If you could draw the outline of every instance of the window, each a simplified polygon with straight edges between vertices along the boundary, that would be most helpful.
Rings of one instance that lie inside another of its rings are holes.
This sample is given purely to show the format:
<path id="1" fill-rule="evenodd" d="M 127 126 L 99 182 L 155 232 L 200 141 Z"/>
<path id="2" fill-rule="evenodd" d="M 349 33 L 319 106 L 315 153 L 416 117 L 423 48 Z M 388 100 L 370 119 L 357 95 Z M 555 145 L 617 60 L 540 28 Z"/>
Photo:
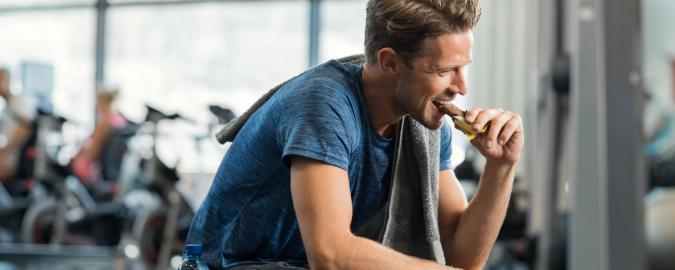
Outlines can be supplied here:
<path id="1" fill-rule="evenodd" d="M 39 65 L 44 66 L 50 66 L 53 73 L 53 84 L 52 100 L 55 112 L 64 116 L 84 128 L 90 128 L 93 123 L 94 57 L 94 34 L 95 14 L 92 9 L 73 9 L 67 10 L 13 13 L 7 13 L 0 17 L 0 31 L 4 40 L 0 44 L 0 65 L 8 67 L 12 74 L 12 91 L 21 92 L 22 67 Z M 29 62 L 34 65 L 24 65 Z"/>
<path id="2" fill-rule="evenodd" d="M 97 0 L 2 0 L 0 3 L 0 8 L 6 8 L 29 7 L 55 6 L 63 5 L 93 5 Z"/>
<path id="3" fill-rule="evenodd" d="M 166 3 L 185 2 L 190 2 L 195 0 L 139 0 L 108 0 L 108 1 L 111 5 L 120 4 L 124 4 L 138 2 L 142 2 L 146 3 L 150 2 L 157 3 Z"/>
<path id="4" fill-rule="evenodd" d="M 238 114 L 242 113 L 270 88 L 301 72 L 306 68 L 307 58 L 308 1 L 266 1 L 262 2 L 237 2 L 139 7 L 110 7 L 109 16 L 106 64 L 106 82 L 120 87 L 121 94 L 118 106 L 122 112 L 133 120 L 141 120 L 145 111 L 144 104 L 148 104 L 169 112 L 178 112 L 196 121 L 198 126 L 205 126 L 210 118 L 207 106 L 213 104 L 229 107 Z M 160 140 L 158 148 L 160 154 L 170 165 L 177 160 L 180 152 L 180 171 L 191 171 L 198 167 L 197 159 L 207 159 L 201 163 L 210 165 L 205 171 L 215 171 L 223 154 L 214 147 L 201 147 L 206 151 L 213 151 L 196 157 L 193 136 L 199 133 L 194 124 L 177 123 L 161 125 L 161 130 L 171 130 L 173 134 L 169 148 Z"/>
<path id="5" fill-rule="evenodd" d="M 328 0 L 321 3 L 321 11 L 320 56 L 321 62 L 342 57 L 356 54 L 360 54 L 364 52 L 364 38 L 366 11 L 366 0 Z"/>

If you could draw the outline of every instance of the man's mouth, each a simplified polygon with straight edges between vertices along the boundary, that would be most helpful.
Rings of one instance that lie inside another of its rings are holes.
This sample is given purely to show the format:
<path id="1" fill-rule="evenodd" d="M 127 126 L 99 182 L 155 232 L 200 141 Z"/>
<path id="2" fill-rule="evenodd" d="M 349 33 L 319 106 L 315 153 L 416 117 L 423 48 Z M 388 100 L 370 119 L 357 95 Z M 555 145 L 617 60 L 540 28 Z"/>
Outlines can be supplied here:
<path id="1" fill-rule="evenodd" d="M 446 105 L 451 103 L 453 101 L 450 99 L 445 100 L 441 99 L 437 99 L 432 101 L 435 105 Z"/>
<path id="2" fill-rule="evenodd" d="M 451 116 L 463 116 L 466 112 L 462 110 L 450 102 L 451 101 L 439 102 L 438 100 L 434 100 L 433 103 L 437 110 L 444 114 L 447 114 Z"/>

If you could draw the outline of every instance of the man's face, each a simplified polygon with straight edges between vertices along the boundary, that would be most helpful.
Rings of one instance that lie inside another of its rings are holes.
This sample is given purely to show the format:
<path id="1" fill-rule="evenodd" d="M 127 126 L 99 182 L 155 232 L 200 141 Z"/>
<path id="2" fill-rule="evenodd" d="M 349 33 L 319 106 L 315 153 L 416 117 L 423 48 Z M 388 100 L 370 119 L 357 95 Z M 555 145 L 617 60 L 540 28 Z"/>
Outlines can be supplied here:
<path id="1" fill-rule="evenodd" d="M 465 68 L 472 60 L 472 50 L 473 36 L 471 30 L 463 33 L 445 34 L 435 38 L 426 39 L 423 43 L 420 55 L 411 60 L 410 66 L 404 65 L 395 90 L 394 98 L 397 108 L 408 114 L 428 128 L 437 129 L 441 127 L 444 114 L 438 110 L 434 103 L 441 102 L 448 102 L 454 99 L 457 94 L 466 95 L 467 89 L 465 74 Z"/>

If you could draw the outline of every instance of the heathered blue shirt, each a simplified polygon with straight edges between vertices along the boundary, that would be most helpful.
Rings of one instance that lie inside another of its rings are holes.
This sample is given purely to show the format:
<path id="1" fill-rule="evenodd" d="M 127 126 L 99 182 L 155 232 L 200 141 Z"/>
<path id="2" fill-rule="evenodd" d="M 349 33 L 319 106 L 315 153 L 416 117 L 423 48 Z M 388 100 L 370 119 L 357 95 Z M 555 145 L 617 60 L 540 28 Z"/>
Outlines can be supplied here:
<path id="1" fill-rule="evenodd" d="M 202 243 L 204 252 L 203 257 L 212 269 L 219 269 L 241 264 L 284 261 L 294 265 L 306 265 L 307 261 L 292 202 L 290 187 L 290 160 L 292 156 L 302 156 L 338 167 L 348 172 L 353 211 L 351 230 L 356 231 L 384 206 L 389 190 L 391 159 L 394 145 L 393 140 L 381 137 L 371 125 L 363 96 L 361 78 L 362 65 L 341 64 L 336 61 L 329 61 L 310 70 L 287 83 L 261 107 L 251 117 L 239 132 L 223 159 L 209 191 L 194 219 L 188 237 L 188 243 Z M 448 170 L 451 151 L 451 133 L 447 124 L 443 124 L 441 135 L 440 170 Z"/>

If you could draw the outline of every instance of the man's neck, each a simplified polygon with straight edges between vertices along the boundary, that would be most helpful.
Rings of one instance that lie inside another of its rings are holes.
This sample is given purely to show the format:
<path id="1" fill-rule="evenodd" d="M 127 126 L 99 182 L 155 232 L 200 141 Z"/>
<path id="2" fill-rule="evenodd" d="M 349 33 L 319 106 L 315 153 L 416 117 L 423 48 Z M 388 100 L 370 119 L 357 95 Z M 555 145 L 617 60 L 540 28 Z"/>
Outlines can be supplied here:
<path id="1" fill-rule="evenodd" d="M 365 100 L 370 121 L 380 136 L 387 138 L 392 138 L 394 134 L 396 126 L 404 114 L 397 110 L 394 95 L 395 82 L 386 76 L 376 67 L 372 67 L 366 63 L 362 71 L 363 89 Z"/>

